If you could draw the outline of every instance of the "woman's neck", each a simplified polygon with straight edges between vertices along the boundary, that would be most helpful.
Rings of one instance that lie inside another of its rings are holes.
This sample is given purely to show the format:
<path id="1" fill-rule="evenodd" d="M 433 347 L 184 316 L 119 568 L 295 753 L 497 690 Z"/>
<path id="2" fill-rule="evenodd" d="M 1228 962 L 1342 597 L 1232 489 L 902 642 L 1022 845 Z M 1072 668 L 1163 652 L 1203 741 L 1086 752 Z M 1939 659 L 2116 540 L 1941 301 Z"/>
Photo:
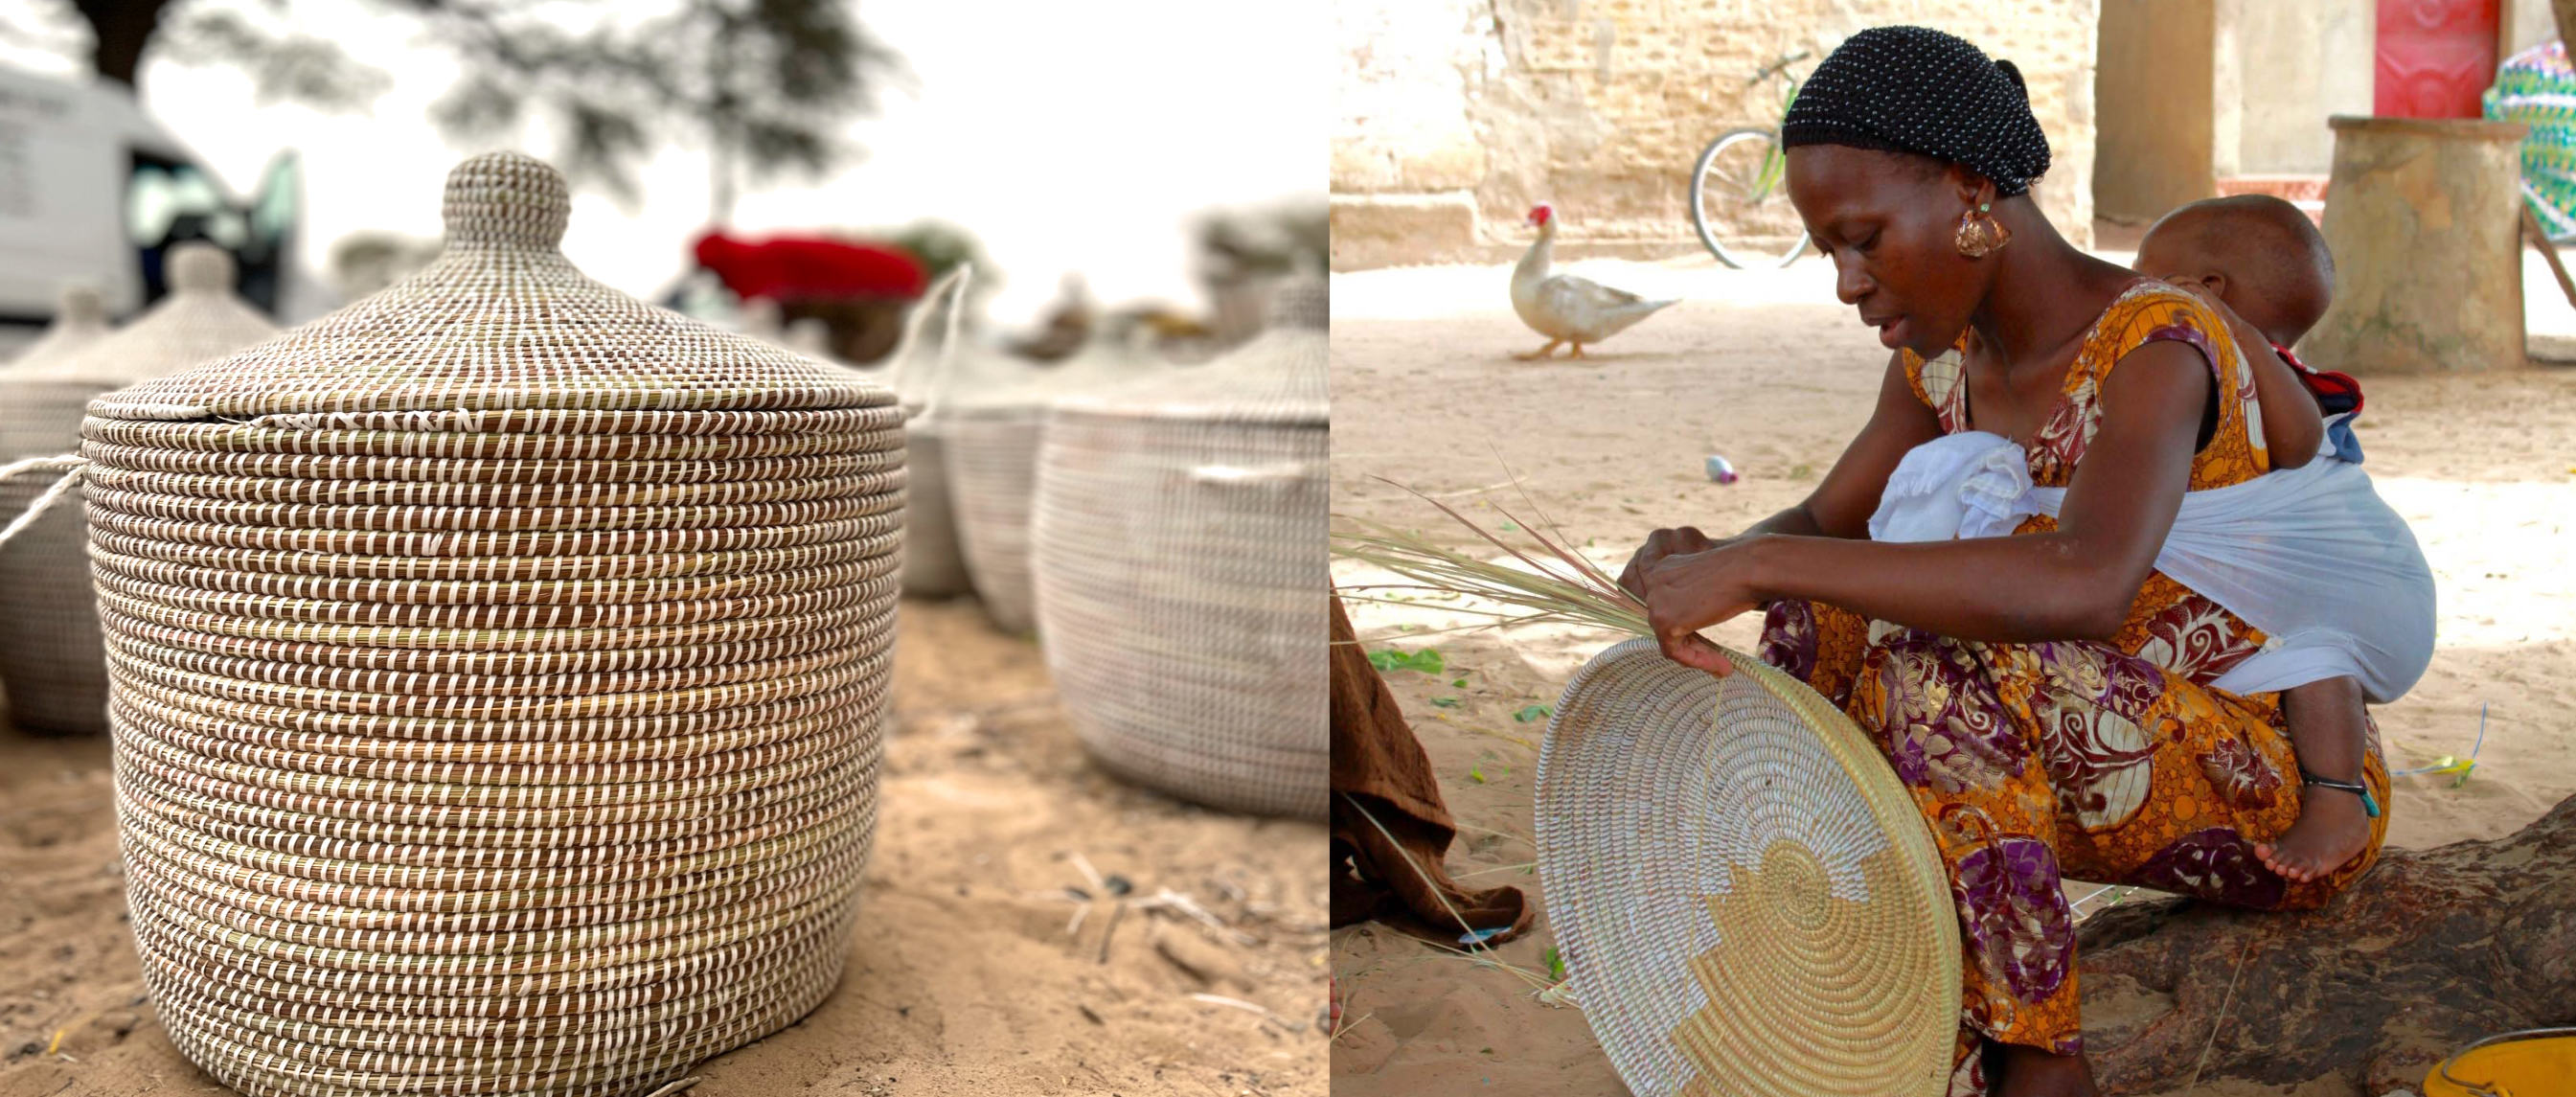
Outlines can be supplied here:
<path id="1" fill-rule="evenodd" d="M 1992 257 L 2000 264 L 1983 304 L 1971 315 L 1971 327 L 2009 370 L 2018 363 L 2048 360 L 2090 328 L 2105 307 L 2098 290 L 2118 268 L 2081 251 L 2065 240 L 2043 216 L 2011 216 L 2007 226 L 2013 234 L 2009 243 Z"/>

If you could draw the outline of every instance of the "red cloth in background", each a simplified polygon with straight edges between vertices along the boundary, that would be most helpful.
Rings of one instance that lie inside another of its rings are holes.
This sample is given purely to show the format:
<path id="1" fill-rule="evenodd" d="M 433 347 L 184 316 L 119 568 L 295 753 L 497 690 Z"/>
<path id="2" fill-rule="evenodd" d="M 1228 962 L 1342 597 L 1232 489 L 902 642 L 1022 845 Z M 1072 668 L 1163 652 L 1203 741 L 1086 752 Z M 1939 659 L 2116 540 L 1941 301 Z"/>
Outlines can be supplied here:
<path id="1" fill-rule="evenodd" d="M 696 262 L 715 273 L 733 293 L 744 298 L 765 297 L 777 300 L 879 297 L 916 298 L 927 289 L 928 275 L 922 263 L 908 251 L 894 246 L 809 237 L 781 236 L 762 241 L 737 238 L 711 231 L 694 245 Z"/>

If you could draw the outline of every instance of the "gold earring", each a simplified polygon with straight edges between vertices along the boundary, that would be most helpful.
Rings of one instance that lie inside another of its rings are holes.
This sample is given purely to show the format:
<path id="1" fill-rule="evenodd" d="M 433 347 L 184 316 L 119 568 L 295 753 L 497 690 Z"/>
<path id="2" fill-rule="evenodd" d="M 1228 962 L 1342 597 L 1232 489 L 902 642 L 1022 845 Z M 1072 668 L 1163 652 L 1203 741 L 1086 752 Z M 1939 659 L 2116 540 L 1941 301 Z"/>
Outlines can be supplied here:
<path id="1" fill-rule="evenodd" d="M 1982 258 L 2007 245 L 2012 235 L 2001 223 L 1990 215 L 1991 203 L 1980 203 L 1975 210 L 1963 213 L 1955 238 L 1955 245 L 1963 256 L 1973 259 Z"/>

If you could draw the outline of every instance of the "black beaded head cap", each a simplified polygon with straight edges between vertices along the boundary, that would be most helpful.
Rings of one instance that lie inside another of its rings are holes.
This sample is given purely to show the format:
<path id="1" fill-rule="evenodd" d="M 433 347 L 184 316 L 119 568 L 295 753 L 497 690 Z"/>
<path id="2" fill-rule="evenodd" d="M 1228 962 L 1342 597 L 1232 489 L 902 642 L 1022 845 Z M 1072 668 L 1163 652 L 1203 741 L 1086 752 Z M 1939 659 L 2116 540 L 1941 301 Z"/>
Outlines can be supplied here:
<path id="1" fill-rule="evenodd" d="M 1784 147 L 1829 144 L 1919 154 L 1962 165 L 1994 182 L 2001 196 L 2021 194 L 2050 166 L 2046 137 L 2032 114 L 2023 77 L 2009 61 L 1991 60 L 1970 42 L 1937 30 L 1909 25 L 1864 29 L 1839 45 L 1805 82 L 1781 125 Z"/>

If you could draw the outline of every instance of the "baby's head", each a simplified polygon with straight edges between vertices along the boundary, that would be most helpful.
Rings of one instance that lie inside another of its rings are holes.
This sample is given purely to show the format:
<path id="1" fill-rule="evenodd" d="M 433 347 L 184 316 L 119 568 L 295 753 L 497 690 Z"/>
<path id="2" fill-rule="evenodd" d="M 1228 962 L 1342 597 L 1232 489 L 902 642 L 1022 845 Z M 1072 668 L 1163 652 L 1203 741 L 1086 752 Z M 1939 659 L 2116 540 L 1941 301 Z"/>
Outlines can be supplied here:
<path id="1" fill-rule="evenodd" d="M 2200 284 L 2278 345 L 2293 345 L 2322 317 L 2332 297 L 2333 260 L 2320 233 L 2306 215 L 2289 201 L 2268 195 L 2248 194 L 2203 200 L 2178 207 L 2152 226 L 2140 244 L 2135 266 L 2140 273 L 2172 282 Z"/>

